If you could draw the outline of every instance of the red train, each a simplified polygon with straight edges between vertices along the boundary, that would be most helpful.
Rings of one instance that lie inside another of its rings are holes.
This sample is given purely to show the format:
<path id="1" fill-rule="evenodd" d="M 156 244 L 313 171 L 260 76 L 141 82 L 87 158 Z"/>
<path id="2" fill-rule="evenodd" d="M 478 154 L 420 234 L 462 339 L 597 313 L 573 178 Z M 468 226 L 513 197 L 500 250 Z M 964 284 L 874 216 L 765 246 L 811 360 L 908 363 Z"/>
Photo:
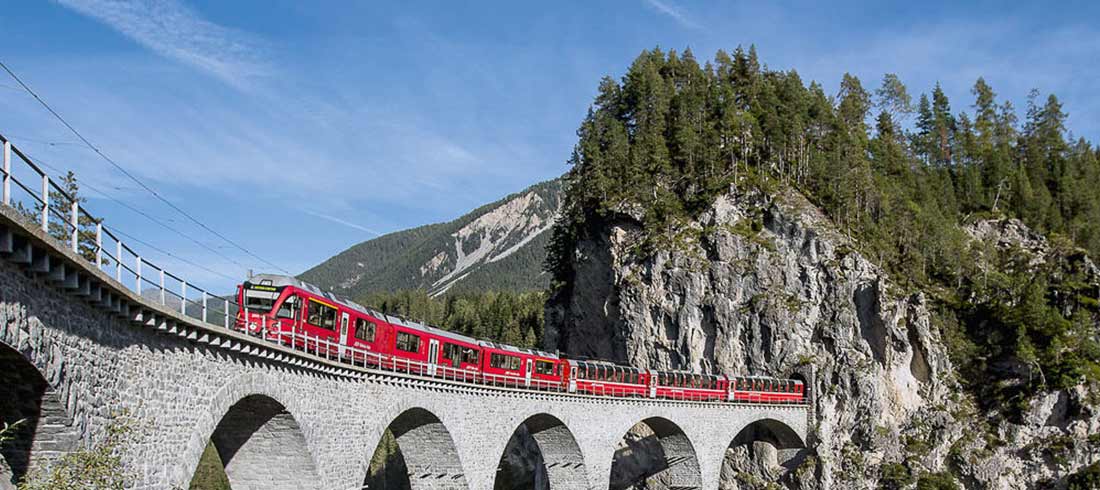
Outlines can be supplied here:
<path id="1" fill-rule="evenodd" d="M 375 311 L 288 276 L 261 274 L 238 286 L 238 302 L 241 306 L 236 323 L 238 329 L 326 357 L 366 366 L 452 380 L 530 389 L 612 396 L 757 403 L 804 403 L 806 399 L 802 381 L 761 377 L 732 377 L 676 371 L 645 370 L 606 362 L 563 358 L 555 354 L 479 340 Z"/>

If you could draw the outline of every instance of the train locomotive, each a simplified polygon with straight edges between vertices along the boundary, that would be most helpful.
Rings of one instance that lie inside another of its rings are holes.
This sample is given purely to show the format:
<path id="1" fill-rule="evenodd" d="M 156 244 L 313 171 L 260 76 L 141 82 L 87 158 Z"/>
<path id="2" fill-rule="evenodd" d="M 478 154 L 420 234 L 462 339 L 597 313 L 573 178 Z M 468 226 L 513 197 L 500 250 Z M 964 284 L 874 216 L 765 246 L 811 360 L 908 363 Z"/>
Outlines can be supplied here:
<path id="1" fill-rule="evenodd" d="M 237 301 L 240 306 L 235 323 L 236 329 L 325 357 L 370 367 L 444 379 L 524 389 L 608 396 L 739 403 L 800 404 L 806 401 L 805 386 L 800 380 L 642 369 L 596 360 L 569 358 L 555 354 L 476 339 L 370 309 L 289 276 L 261 274 L 252 277 L 237 287 Z"/>

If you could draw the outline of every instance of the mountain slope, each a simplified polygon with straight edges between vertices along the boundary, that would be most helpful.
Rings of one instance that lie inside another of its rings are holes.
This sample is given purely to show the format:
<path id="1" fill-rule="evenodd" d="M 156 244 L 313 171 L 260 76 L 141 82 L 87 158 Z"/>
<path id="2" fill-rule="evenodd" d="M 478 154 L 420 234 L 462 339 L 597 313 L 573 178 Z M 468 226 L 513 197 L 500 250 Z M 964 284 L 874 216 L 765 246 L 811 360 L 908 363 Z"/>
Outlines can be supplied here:
<path id="1" fill-rule="evenodd" d="M 433 295 L 462 291 L 479 291 L 491 289 L 525 290 L 546 288 L 549 278 L 541 271 L 550 229 L 560 210 L 561 181 L 556 179 L 534 185 L 522 191 L 481 207 L 451 222 L 432 224 L 389 234 L 353 246 L 302 274 L 301 279 L 352 297 L 360 297 L 371 292 L 407 289 L 424 289 Z"/>

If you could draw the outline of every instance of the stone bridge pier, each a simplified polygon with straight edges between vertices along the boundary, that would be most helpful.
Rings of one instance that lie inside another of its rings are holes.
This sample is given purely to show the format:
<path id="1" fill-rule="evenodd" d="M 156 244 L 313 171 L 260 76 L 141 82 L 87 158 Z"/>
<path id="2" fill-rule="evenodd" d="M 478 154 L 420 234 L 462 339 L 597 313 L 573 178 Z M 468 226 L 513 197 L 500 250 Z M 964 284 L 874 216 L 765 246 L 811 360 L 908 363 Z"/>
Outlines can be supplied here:
<path id="1" fill-rule="evenodd" d="M 366 484 L 371 457 L 387 429 L 397 441 L 412 489 L 492 490 L 508 443 L 519 431 L 529 435 L 541 456 L 541 472 L 554 490 L 609 489 L 614 465 L 632 450 L 623 438 L 639 423 L 664 460 L 662 471 L 641 478 L 655 478 L 681 488 L 716 489 L 727 448 L 736 441 L 757 437 L 784 447 L 802 447 L 807 429 L 806 407 L 749 405 L 604 398 L 471 386 L 355 368 L 311 356 L 193 320 L 136 295 L 14 215 L 0 207 L 0 411 L 4 421 L 25 420 L 16 440 L 0 451 L 0 490 L 35 468 L 48 467 L 60 454 L 101 441 L 110 425 L 124 423 L 132 429 L 121 456 L 131 488 L 154 489 L 187 488 L 207 444 L 212 441 L 222 459 L 234 490 L 263 489 L 353 489 Z"/>

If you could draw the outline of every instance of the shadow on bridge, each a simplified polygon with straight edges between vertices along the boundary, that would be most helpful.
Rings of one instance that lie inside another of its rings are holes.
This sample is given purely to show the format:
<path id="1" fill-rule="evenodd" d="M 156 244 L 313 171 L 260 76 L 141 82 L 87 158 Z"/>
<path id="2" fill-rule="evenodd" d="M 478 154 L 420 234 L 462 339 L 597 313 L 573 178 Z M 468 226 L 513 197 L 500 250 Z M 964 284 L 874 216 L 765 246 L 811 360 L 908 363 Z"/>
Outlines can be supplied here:
<path id="1" fill-rule="evenodd" d="M 0 421 L 7 424 L 17 424 L 9 433 L 11 439 L 0 446 L 0 489 L 10 489 L 31 471 L 38 468 L 45 468 L 48 464 L 74 448 L 80 432 L 66 412 L 66 406 L 41 371 L 20 353 L 5 344 L 0 344 Z"/>
<path id="2" fill-rule="evenodd" d="M 412 408 L 399 415 L 388 426 L 372 457 L 364 483 L 364 488 L 385 490 L 466 490 L 467 483 L 457 449 L 450 433 L 438 417 L 425 409 Z"/>
<path id="3" fill-rule="evenodd" d="M 695 449 L 688 437 L 678 425 L 664 418 L 654 417 L 642 421 L 636 424 L 624 435 L 622 443 L 615 453 L 611 469 L 609 490 L 621 490 L 637 488 L 698 489 L 702 487 L 702 477 Z"/>
<path id="4" fill-rule="evenodd" d="M 210 438 L 222 462 L 231 487 L 235 490 L 262 489 L 297 489 L 316 488 L 320 480 L 313 459 L 308 452 L 305 437 L 296 419 L 281 403 L 266 395 L 249 395 L 232 405 L 222 418 Z"/>
<path id="5" fill-rule="evenodd" d="M 501 457 L 494 484 L 494 490 L 584 490 L 588 488 L 586 472 L 582 452 L 572 433 L 562 421 L 548 414 L 537 414 L 528 418 L 516 428 L 509 440 Z"/>
<path id="6" fill-rule="evenodd" d="M 773 482 L 792 479 L 792 472 L 802 464 L 811 451 L 805 448 L 804 442 L 794 430 L 784 423 L 773 419 L 762 419 L 749 424 L 738 433 L 727 449 L 720 472 L 720 481 L 738 481 L 741 474 L 751 474 L 753 479 Z"/>

